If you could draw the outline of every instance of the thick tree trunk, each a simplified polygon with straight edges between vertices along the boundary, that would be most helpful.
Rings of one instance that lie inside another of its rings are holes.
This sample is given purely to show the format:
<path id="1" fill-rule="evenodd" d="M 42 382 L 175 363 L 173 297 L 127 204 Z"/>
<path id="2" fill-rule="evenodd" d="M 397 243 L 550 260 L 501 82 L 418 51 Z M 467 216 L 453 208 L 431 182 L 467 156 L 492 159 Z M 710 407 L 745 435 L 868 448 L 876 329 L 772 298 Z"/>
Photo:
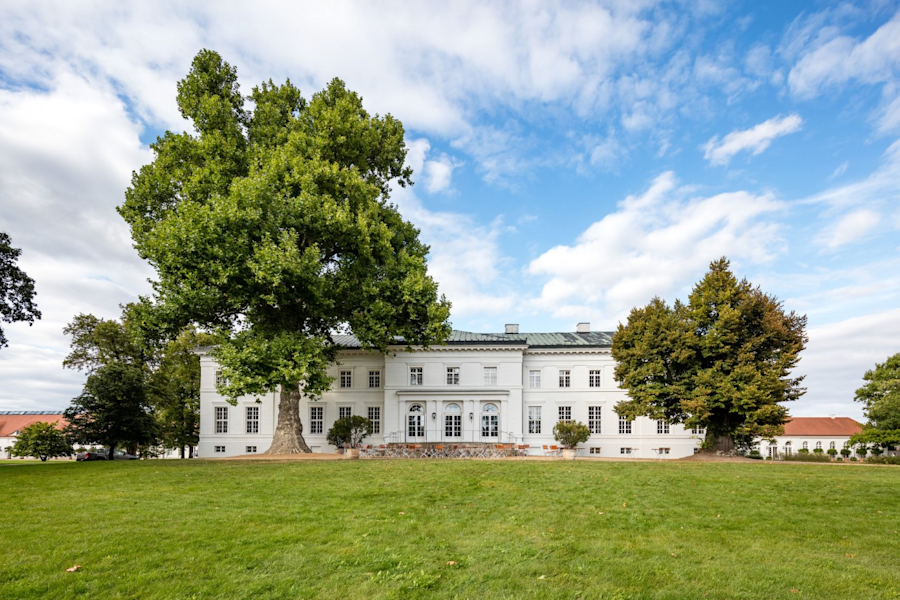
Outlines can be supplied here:
<path id="1" fill-rule="evenodd" d="M 264 454 L 283 454 L 312 453 L 303 437 L 303 429 L 299 409 L 299 402 L 301 398 L 298 385 L 282 386 L 278 408 L 278 420 L 271 446 Z"/>
<path id="2" fill-rule="evenodd" d="M 184 459 L 185 457 L 185 448 L 182 444 L 182 446 L 180 446 L 180 459 Z"/>
<path id="3" fill-rule="evenodd" d="M 716 438 L 714 447 L 712 449 L 713 452 L 731 455 L 735 453 L 735 446 L 733 437 L 729 435 L 720 435 Z"/>

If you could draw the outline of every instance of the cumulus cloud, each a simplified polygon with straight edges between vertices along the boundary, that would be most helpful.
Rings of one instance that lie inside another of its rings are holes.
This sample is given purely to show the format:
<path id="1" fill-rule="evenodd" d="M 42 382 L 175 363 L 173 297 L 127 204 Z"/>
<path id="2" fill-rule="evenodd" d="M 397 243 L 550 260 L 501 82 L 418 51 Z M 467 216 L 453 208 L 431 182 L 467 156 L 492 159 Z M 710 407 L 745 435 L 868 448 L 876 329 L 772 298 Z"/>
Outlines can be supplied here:
<path id="1" fill-rule="evenodd" d="M 703 147 L 705 152 L 704 157 L 714 165 L 727 165 L 733 156 L 742 151 L 747 150 L 754 156 L 759 154 L 766 150 L 774 139 L 801 130 L 803 119 L 798 114 L 791 114 L 783 117 L 778 116 L 757 125 L 749 129 L 731 132 L 719 141 L 718 135 L 710 139 Z"/>
<path id="2" fill-rule="evenodd" d="M 669 297 L 704 272 L 710 261 L 725 255 L 738 262 L 764 263 L 774 258 L 782 244 L 776 223 L 764 219 L 766 215 L 782 210 L 780 205 L 771 195 L 756 195 L 743 191 L 725 193 L 707 197 L 690 197 L 688 189 L 678 187 L 674 173 L 668 172 L 657 177 L 643 194 L 628 197 L 618 204 L 617 210 L 590 225 L 574 244 L 557 246 L 545 252 L 531 262 L 527 269 L 530 274 L 549 278 L 533 305 L 558 317 L 570 317 L 590 309 L 607 327 L 624 318 L 632 306 L 645 304 L 654 295 Z"/>
<path id="3" fill-rule="evenodd" d="M 849 213 L 843 216 L 822 234 L 819 238 L 818 242 L 831 250 L 859 240 L 877 226 L 881 218 L 879 214 L 871 210 L 863 209 Z"/>

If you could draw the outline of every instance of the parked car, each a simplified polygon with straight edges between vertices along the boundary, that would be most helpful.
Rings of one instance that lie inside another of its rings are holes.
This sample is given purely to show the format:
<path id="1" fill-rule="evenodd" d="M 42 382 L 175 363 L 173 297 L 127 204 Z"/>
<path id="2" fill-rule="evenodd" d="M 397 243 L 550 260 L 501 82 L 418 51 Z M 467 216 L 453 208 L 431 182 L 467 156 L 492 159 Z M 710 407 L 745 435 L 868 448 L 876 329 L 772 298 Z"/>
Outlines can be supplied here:
<path id="1" fill-rule="evenodd" d="M 76 461 L 108 460 L 108 451 L 104 449 L 101 449 L 96 451 L 89 451 L 78 453 L 76 456 Z M 114 450 L 114 460 L 138 460 L 137 456 L 125 452 L 121 450 Z"/>

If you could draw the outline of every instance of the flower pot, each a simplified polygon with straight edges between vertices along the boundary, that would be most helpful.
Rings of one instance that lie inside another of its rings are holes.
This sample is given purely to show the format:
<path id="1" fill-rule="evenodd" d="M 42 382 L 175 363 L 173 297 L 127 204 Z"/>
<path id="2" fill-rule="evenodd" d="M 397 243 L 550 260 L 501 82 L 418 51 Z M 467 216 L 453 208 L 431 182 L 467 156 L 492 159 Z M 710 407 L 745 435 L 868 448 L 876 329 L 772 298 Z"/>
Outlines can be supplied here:
<path id="1" fill-rule="evenodd" d="M 360 455 L 360 449 L 345 449 L 344 454 L 344 459 L 359 459 Z"/>
<path id="2" fill-rule="evenodd" d="M 565 460 L 575 460 L 577 456 L 577 449 L 571 448 L 571 449 L 565 447 L 562 451 L 562 458 Z"/>

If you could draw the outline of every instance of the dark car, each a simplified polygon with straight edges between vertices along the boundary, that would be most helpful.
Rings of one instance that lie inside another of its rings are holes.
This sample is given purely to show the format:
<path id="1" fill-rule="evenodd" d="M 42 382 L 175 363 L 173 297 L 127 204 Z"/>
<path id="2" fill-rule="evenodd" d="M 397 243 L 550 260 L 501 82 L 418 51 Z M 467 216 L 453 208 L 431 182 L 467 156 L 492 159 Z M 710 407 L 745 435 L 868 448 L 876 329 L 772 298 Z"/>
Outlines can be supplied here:
<path id="1" fill-rule="evenodd" d="M 76 454 L 76 460 L 79 461 L 108 460 L 108 451 L 101 449 L 97 451 L 88 451 Z M 114 450 L 114 460 L 137 460 L 138 457 L 120 450 Z"/>

